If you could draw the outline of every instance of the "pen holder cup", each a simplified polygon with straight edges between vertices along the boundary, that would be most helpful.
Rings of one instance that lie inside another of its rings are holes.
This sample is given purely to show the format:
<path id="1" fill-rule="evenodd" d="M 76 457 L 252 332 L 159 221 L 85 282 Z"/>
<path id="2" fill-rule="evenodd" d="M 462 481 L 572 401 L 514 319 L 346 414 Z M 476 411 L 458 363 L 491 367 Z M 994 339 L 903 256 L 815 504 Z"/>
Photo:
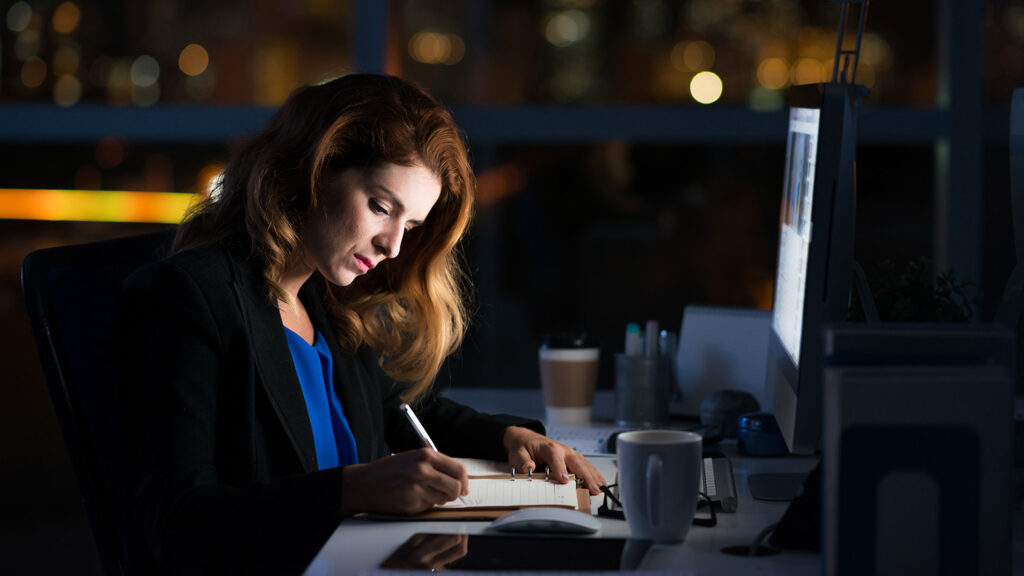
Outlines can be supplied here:
<path id="1" fill-rule="evenodd" d="M 671 356 L 636 356 L 619 353 L 615 355 L 615 398 L 616 424 L 627 426 L 651 426 L 669 423 L 669 408 L 672 391 L 672 375 L 673 365 Z"/>

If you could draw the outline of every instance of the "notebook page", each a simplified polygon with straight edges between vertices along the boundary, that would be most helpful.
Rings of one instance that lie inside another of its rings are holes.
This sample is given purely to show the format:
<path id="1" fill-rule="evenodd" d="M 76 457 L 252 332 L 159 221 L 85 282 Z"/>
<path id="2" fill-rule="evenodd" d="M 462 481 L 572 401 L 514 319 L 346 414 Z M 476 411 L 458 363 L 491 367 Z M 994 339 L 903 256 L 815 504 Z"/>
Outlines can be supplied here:
<path id="1" fill-rule="evenodd" d="M 456 460 L 466 468 L 468 476 L 490 476 L 499 475 L 509 477 L 513 466 L 507 462 L 468 458 L 456 458 Z"/>
<path id="2" fill-rule="evenodd" d="M 494 507 L 551 506 L 563 506 L 575 509 L 577 505 L 576 483 L 559 484 L 538 479 L 533 481 L 522 479 L 513 481 L 508 479 L 469 478 L 469 495 L 440 506 L 441 509 L 455 509 L 485 507 Z"/>

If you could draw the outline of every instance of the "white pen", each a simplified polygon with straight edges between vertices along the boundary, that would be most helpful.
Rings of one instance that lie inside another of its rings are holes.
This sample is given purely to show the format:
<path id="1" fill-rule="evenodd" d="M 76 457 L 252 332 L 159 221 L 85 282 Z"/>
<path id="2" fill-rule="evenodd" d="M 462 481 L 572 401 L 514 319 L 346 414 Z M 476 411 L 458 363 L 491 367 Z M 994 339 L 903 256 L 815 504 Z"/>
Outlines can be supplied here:
<path id="1" fill-rule="evenodd" d="M 438 451 L 436 446 L 422 425 L 410 406 L 406 403 L 402 403 L 400 407 L 419 437 L 423 446 Z"/>
<path id="2" fill-rule="evenodd" d="M 407 418 L 419 437 L 423 446 L 428 447 L 437 452 L 439 451 L 427 432 L 410 406 L 406 403 L 401 403 L 400 408 Z M 460 494 L 457 499 L 463 504 L 467 504 Z"/>

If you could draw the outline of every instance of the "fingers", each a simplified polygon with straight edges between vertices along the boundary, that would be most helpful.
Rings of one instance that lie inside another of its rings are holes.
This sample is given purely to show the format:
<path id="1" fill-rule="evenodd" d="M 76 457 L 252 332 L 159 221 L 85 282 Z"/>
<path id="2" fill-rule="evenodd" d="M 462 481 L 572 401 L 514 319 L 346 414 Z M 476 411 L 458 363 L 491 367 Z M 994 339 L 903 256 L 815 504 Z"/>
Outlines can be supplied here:
<path id="1" fill-rule="evenodd" d="M 528 450 L 524 447 L 520 447 L 509 454 L 509 462 L 517 472 L 525 473 L 527 474 L 537 469 L 537 466 L 535 462 L 531 457 Z"/>
<path id="2" fill-rule="evenodd" d="M 346 466 L 343 472 L 342 513 L 348 515 L 366 511 L 405 514 L 413 514 L 453 500 L 468 492 L 468 478 L 464 467 L 456 461 L 431 449 L 420 449 L 399 454 L 364 464 Z"/>
<path id="3" fill-rule="evenodd" d="M 459 483 L 459 490 L 455 497 L 462 495 L 468 495 L 468 475 L 464 466 L 455 459 L 435 451 L 430 450 L 431 455 L 436 457 L 433 463 L 436 470 L 448 476 L 456 479 Z"/>
<path id="4" fill-rule="evenodd" d="M 516 427 L 509 427 L 506 431 L 504 443 L 509 455 L 509 462 L 520 472 L 525 472 L 530 469 L 536 470 L 538 466 L 546 464 L 549 468 L 549 478 L 564 484 L 570 481 L 569 475 L 573 474 L 584 483 L 592 495 L 600 494 L 600 487 L 606 485 L 606 481 L 599 471 L 579 453 L 564 445 L 530 430 Z"/>
<path id="5" fill-rule="evenodd" d="M 417 476 L 414 476 L 414 480 L 438 494 L 431 499 L 432 504 L 441 504 L 455 499 L 464 494 L 468 494 L 468 476 L 464 467 L 454 459 L 431 449 L 424 448 L 416 451 L 421 459 Z M 439 503 L 435 498 L 440 498 Z"/>
<path id="6" fill-rule="evenodd" d="M 584 457 L 580 454 L 575 452 L 567 458 L 567 467 L 574 472 L 577 477 L 582 479 L 585 487 L 587 488 L 591 495 L 597 495 L 601 493 L 600 487 L 607 485 L 607 482 L 601 473 Z"/>

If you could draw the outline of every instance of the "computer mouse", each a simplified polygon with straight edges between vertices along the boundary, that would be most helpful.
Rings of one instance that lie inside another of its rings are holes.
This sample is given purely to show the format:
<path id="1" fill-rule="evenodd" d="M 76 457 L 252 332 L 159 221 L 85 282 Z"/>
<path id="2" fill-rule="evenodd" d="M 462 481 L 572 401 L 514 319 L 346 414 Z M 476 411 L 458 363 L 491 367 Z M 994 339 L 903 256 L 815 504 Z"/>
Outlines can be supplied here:
<path id="1" fill-rule="evenodd" d="M 521 509 L 501 516 L 493 521 L 490 526 L 490 530 L 501 532 L 536 533 L 557 533 L 590 534 L 599 531 L 601 527 L 601 521 L 594 516 L 566 508 L 548 507 L 534 507 Z"/>

